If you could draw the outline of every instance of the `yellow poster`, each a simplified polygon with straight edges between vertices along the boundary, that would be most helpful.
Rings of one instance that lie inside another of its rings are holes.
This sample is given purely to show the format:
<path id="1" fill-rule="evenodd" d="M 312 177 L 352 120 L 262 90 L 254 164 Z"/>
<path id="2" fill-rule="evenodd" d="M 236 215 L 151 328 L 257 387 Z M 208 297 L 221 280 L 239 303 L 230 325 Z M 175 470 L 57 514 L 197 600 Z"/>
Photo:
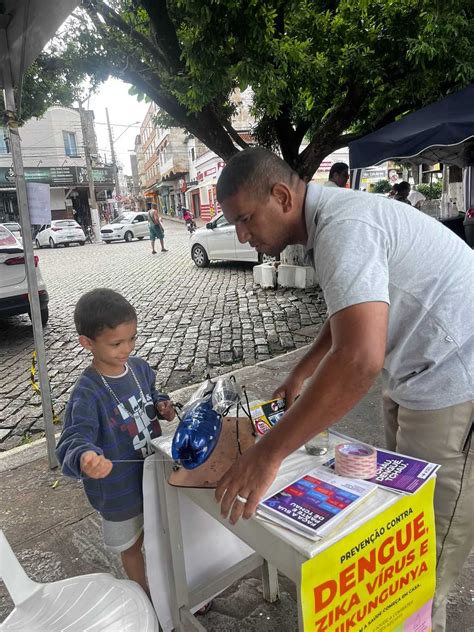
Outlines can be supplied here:
<path id="1" fill-rule="evenodd" d="M 302 567 L 302 606 L 305 631 L 322 632 L 429 632 L 431 628 L 431 603 L 435 588 L 436 553 L 433 501 L 435 478 L 425 484 L 416 494 L 402 497 L 392 506 L 306 563 Z"/>

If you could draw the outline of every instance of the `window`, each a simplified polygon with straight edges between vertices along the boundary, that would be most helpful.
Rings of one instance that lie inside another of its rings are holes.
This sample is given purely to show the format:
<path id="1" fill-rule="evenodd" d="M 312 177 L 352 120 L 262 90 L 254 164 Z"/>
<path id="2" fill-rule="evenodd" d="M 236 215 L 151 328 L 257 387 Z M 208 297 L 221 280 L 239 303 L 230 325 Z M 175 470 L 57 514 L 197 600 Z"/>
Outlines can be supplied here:
<path id="1" fill-rule="evenodd" d="M 216 220 L 216 227 L 218 228 L 222 228 L 230 225 L 229 223 L 223 215 Z"/>
<path id="2" fill-rule="evenodd" d="M 6 154 L 10 153 L 9 144 L 7 140 L 7 135 L 6 130 L 0 127 L 0 155 L 2 154 Z"/>
<path id="3" fill-rule="evenodd" d="M 195 158 L 195 149 L 193 148 L 191 148 L 190 152 L 191 158 L 191 162 L 194 162 Z"/>
<path id="4" fill-rule="evenodd" d="M 76 136 L 74 132 L 63 131 L 63 135 L 65 151 L 65 154 L 70 157 L 78 157 L 78 154 L 76 140 Z"/>

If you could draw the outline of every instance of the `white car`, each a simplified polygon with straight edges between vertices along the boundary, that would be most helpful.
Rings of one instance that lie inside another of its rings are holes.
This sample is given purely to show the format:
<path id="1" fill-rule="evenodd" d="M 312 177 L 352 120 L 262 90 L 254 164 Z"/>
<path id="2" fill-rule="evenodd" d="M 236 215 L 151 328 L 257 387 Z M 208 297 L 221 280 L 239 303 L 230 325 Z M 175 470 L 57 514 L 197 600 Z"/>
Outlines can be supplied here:
<path id="1" fill-rule="evenodd" d="M 136 238 L 140 240 L 149 235 L 148 220 L 147 213 L 138 213 L 130 211 L 121 214 L 112 222 L 102 227 L 101 232 L 101 238 L 106 243 L 118 240 L 123 240 L 129 242 Z"/>
<path id="2" fill-rule="evenodd" d="M 191 256 L 197 267 L 205 267 L 209 264 L 210 260 L 224 260 L 245 261 L 258 263 L 262 261 L 263 257 L 252 247 L 247 243 L 243 244 L 239 242 L 234 225 L 232 225 L 225 219 L 224 215 L 220 215 L 204 227 L 197 230 L 190 236 L 191 252 Z"/>
<path id="3" fill-rule="evenodd" d="M 21 227 L 19 223 L 17 222 L 4 222 L 0 225 L 8 229 L 18 240 L 21 244 L 22 242 Z"/>
<path id="4" fill-rule="evenodd" d="M 48 247 L 54 248 L 62 244 L 67 247 L 72 243 L 79 243 L 82 247 L 87 239 L 81 227 L 75 220 L 69 219 L 53 220 L 50 224 L 46 224 L 40 227 L 35 239 L 36 248 Z"/>
<path id="5" fill-rule="evenodd" d="M 30 314 L 30 306 L 28 298 L 28 290 L 23 246 L 15 236 L 4 226 L 0 225 L 0 317 L 7 317 L 26 313 Z M 34 258 L 37 276 L 42 324 L 46 325 L 49 315 L 48 307 L 49 297 L 39 267 L 39 259 L 36 255 Z"/>

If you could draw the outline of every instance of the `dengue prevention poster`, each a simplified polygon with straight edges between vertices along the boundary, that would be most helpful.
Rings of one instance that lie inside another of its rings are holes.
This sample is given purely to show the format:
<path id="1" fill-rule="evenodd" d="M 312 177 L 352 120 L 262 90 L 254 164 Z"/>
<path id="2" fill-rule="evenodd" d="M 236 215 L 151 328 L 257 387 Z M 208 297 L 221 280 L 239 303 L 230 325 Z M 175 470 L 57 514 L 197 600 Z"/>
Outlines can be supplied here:
<path id="1" fill-rule="evenodd" d="M 433 500 L 435 481 L 433 477 L 414 495 L 401 497 L 397 502 L 356 530 L 303 564 L 301 588 L 304 630 L 318 632 L 429 632 L 431 628 L 431 605 L 435 587 L 436 551 Z"/>

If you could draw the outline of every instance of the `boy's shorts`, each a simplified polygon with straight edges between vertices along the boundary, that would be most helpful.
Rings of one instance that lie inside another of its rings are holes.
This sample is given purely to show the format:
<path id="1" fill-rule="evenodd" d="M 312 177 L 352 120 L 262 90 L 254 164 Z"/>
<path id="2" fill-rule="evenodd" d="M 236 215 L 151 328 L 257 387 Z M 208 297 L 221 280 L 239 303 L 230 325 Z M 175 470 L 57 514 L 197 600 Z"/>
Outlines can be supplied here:
<path id="1" fill-rule="evenodd" d="M 137 516 L 126 520 L 117 522 L 107 520 L 102 517 L 103 535 L 104 543 L 107 549 L 114 552 L 121 553 L 132 547 L 137 541 L 143 531 L 144 520 L 142 513 Z"/>

